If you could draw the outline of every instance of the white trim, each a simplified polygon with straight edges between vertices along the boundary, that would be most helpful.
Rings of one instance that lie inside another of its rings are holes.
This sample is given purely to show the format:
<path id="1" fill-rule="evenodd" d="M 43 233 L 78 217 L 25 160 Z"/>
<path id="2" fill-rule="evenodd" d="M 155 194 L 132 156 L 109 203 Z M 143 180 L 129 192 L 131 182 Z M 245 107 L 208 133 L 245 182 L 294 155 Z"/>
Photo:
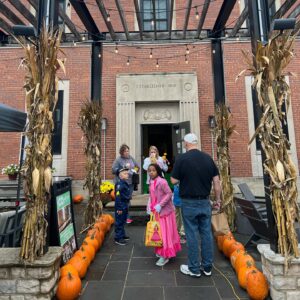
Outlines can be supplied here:
<path id="1" fill-rule="evenodd" d="M 62 136 L 62 151 L 60 155 L 54 155 L 53 158 L 53 167 L 54 167 L 56 171 L 55 171 L 54 175 L 59 176 L 66 176 L 67 174 L 67 162 L 68 140 L 68 135 L 69 113 L 69 87 L 70 83 L 69 80 L 60 80 L 59 83 L 59 90 L 63 90 L 64 92 L 63 103 L 63 115 Z"/>

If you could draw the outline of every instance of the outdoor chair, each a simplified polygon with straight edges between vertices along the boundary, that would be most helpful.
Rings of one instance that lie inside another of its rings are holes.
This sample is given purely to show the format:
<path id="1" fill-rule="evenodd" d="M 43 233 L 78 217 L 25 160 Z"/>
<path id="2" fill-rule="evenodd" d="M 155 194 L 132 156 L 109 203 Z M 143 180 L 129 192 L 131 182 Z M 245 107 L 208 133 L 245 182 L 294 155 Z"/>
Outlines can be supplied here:
<path id="1" fill-rule="evenodd" d="M 25 206 L 22 206 L 21 208 L 15 211 L 15 213 L 11 214 L 7 217 L 3 227 L 3 231 L 0 232 L 0 247 L 16 247 L 20 246 L 20 243 L 22 234 L 23 218 L 24 214 L 26 211 Z"/>
<path id="2" fill-rule="evenodd" d="M 269 239 L 269 230 L 267 225 L 267 221 L 258 210 L 254 203 L 250 200 L 246 198 L 246 199 L 235 197 L 235 202 L 240 206 L 242 215 L 246 217 L 249 221 L 254 230 L 253 234 L 251 235 L 249 239 L 245 244 L 245 248 L 246 248 L 251 244 L 256 244 L 257 241 L 261 239 L 268 241 Z"/>

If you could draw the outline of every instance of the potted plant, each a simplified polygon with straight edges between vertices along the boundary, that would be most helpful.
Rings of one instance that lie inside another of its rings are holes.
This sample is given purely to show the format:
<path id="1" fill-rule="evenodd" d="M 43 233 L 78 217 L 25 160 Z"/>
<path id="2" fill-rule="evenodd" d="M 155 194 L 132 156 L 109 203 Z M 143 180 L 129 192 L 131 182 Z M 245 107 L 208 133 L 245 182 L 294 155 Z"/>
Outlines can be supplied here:
<path id="1" fill-rule="evenodd" d="M 114 200 L 115 197 L 114 192 L 114 186 L 111 182 L 107 181 L 104 181 L 100 186 L 100 198 L 104 206 L 109 202 Z"/>
<path id="2" fill-rule="evenodd" d="M 8 175 L 9 180 L 16 180 L 17 176 L 19 172 L 19 166 L 15 164 L 9 164 L 8 166 L 2 169 L 2 174 L 4 174 Z"/>

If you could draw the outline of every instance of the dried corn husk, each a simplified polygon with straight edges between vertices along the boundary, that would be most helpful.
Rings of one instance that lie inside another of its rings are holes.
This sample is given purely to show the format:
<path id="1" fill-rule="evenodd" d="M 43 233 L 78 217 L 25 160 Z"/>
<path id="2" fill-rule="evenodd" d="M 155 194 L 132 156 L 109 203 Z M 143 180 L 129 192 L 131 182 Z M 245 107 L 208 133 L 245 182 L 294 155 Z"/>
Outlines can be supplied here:
<path id="1" fill-rule="evenodd" d="M 102 214 L 102 203 L 100 199 L 101 171 L 101 126 L 102 108 L 100 102 L 88 102 L 83 104 L 81 109 L 78 124 L 83 132 L 86 143 L 84 151 L 86 156 L 86 175 L 84 187 L 89 190 L 89 198 L 88 205 L 85 211 L 85 227 L 88 227 L 95 222 L 98 217 Z"/>
<path id="2" fill-rule="evenodd" d="M 235 231 L 235 215 L 236 211 L 235 204 L 233 200 L 233 186 L 231 181 L 230 170 L 230 157 L 228 143 L 230 137 L 234 131 L 235 126 L 230 125 L 231 115 L 227 106 L 223 104 L 215 107 L 216 112 L 215 116 L 216 120 L 216 127 L 214 131 L 215 141 L 216 139 L 217 151 L 218 167 L 219 169 L 222 188 L 222 209 L 226 214 L 227 218 L 231 231 Z"/>
<path id="3" fill-rule="evenodd" d="M 283 131 L 282 123 L 285 122 L 286 114 L 282 109 L 284 102 L 288 111 L 290 103 L 290 88 L 285 79 L 285 75 L 283 72 L 293 57 L 293 52 L 294 42 L 296 35 L 292 36 L 288 32 L 281 35 L 273 36 L 266 46 L 259 42 L 258 45 L 254 63 L 247 59 L 246 61 L 249 65 L 248 70 L 251 69 L 251 74 L 254 78 L 254 83 L 253 85 L 257 92 L 259 103 L 262 110 L 262 117 L 254 135 L 249 142 L 251 143 L 257 135 L 261 142 L 262 148 L 266 155 L 266 159 L 264 162 L 264 170 L 270 178 L 270 184 L 269 188 L 273 211 L 276 222 L 278 234 L 278 244 L 279 252 L 288 260 L 292 257 L 299 257 L 299 251 L 297 237 L 294 225 L 297 218 L 299 221 L 299 210 L 297 202 L 298 193 L 296 184 L 297 178 L 297 174 L 295 166 L 288 153 L 290 149 L 290 144 L 286 136 Z"/>
<path id="4" fill-rule="evenodd" d="M 23 260 L 29 261 L 33 261 L 38 257 L 43 255 L 46 244 L 47 230 L 47 223 L 45 216 L 47 209 L 47 205 L 50 198 L 50 189 L 52 177 L 51 172 L 52 157 L 51 154 L 51 139 L 53 128 L 52 112 L 55 108 L 57 100 L 57 63 L 60 46 L 61 32 L 53 32 L 43 28 L 38 39 L 36 41 L 36 45 L 28 44 L 26 40 L 16 38 L 25 51 L 25 56 L 22 61 L 22 65 L 26 71 L 24 87 L 26 96 L 25 97 L 28 122 L 25 134 L 29 143 L 25 146 L 26 158 L 22 170 L 26 203 L 26 212 L 20 255 Z M 62 67 L 64 59 L 60 65 Z"/>

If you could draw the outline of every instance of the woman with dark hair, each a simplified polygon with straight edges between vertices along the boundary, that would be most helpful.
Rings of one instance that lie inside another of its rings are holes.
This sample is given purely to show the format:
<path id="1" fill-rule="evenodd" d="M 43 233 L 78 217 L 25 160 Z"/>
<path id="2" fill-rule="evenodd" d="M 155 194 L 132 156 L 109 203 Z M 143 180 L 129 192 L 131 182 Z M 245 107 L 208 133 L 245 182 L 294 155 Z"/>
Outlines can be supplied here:
<path id="1" fill-rule="evenodd" d="M 112 172 L 115 176 L 115 181 L 114 179 L 115 184 L 118 183 L 119 179 L 118 174 L 118 170 L 122 168 L 127 168 L 129 171 L 129 178 L 126 180 L 129 185 L 130 189 L 130 196 L 132 196 L 134 185 L 132 182 L 132 178 L 133 174 L 138 172 L 140 168 L 138 164 L 135 160 L 129 153 L 129 146 L 123 143 L 120 147 L 119 152 L 120 156 L 114 160 L 112 167 Z M 128 213 L 128 219 L 127 217 L 126 223 L 130 224 L 132 221 Z M 130 202 L 129 205 L 130 207 Z"/>

